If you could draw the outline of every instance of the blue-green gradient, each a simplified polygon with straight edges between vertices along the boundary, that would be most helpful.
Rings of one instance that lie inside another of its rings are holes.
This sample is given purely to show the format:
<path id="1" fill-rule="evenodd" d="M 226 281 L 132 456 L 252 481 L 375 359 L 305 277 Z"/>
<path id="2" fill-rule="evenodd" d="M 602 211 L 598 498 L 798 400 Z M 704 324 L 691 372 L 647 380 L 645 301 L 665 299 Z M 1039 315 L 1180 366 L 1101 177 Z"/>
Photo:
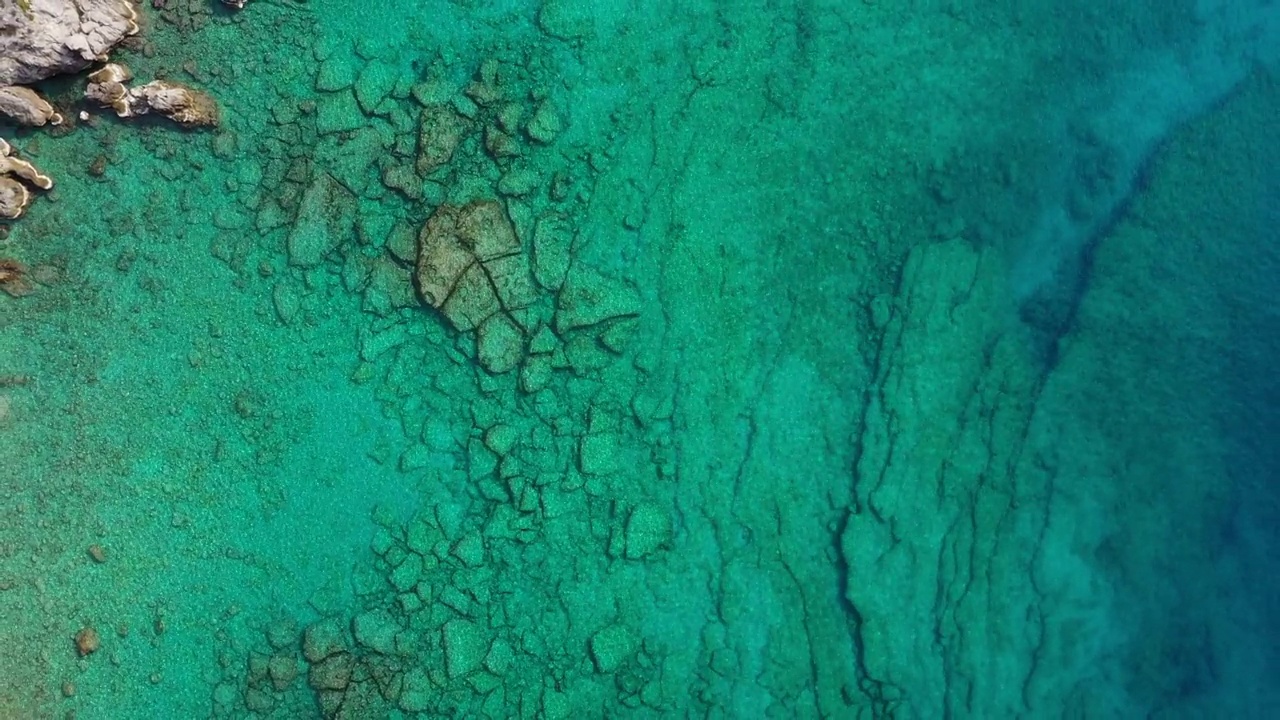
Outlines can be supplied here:
<path id="1" fill-rule="evenodd" d="M 169 77 L 209 92 L 223 108 L 220 128 L 189 133 L 157 119 L 121 120 L 78 102 L 82 77 L 41 86 L 70 119 L 59 131 L 0 128 L 0 134 L 57 180 L 0 239 L 0 255 L 28 266 L 36 292 L 0 301 L 0 718 L 153 719 L 222 718 L 743 718 L 1280 718 L 1280 93 L 1280 6 L 1258 0 L 992 1 L 718 0 L 252 0 L 238 13 L 209 0 L 147 2 L 142 37 L 114 54 L 141 78 Z M 478 273 L 471 314 L 429 303 L 420 269 L 442 253 Z M 492 212 L 482 232 L 513 241 L 491 256 L 475 239 L 440 245 L 447 223 L 480 224 L 478 207 Z M 89 627 L 101 648 L 81 658 L 73 638 Z"/>

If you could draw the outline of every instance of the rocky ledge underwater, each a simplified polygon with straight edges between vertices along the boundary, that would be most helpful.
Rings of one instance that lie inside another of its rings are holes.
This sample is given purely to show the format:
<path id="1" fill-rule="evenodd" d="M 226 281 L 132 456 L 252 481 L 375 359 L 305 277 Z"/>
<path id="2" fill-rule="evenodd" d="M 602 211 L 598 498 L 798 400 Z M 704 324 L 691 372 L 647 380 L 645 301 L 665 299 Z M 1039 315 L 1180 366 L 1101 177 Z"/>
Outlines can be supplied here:
<path id="1" fill-rule="evenodd" d="M 544 522 L 562 522 L 562 542 L 592 542 L 601 521 L 617 526 L 614 555 L 638 561 L 662 549 L 672 533 L 668 513 L 639 495 L 623 509 L 612 499 L 587 513 L 587 483 L 600 492 L 648 444 L 670 420 L 671 405 L 655 395 L 632 409 L 639 364 L 619 363 L 640 320 L 640 290 L 617 272 L 619 247 L 575 241 L 572 218 L 590 201 L 593 158 L 556 148 L 567 128 L 564 111 L 551 96 L 557 80 L 521 49 L 501 49 L 464 69 L 438 51 L 403 50 L 352 37 L 323 42 L 304 3 L 227 3 L 34 0 L 0 7 L 0 108 L 4 124 L 2 289 L 15 300 L 3 319 L 8 339 L 0 422 L 23 469 L 13 488 L 14 535 L 31 537 L 26 567 L 4 580 L 25 662 L 14 668 L 0 706 L 43 717 L 63 703 L 90 717 L 188 714 L 359 717 L 498 701 L 488 689 L 466 700 L 442 692 L 514 670 L 515 639 L 482 621 L 490 594 L 515 592 L 529 566 L 494 585 L 506 543 L 521 555 L 545 540 Z M 296 498 L 312 492 L 293 459 L 299 452 L 338 457 L 317 471 L 350 474 L 310 509 L 333 516 L 324 530 Z M 533 677 L 500 702 L 564 714 L 572 703 Z M 153 457 L 172 472 L 206 478 L 192 505 L 180 481 L 123 491 Z M 619 625 L 595 645 L 611 671 L 639 646 Z M 173 548 L 206 563 L 198 592 L 173 584 Z M 322 430 L 332 405 L 365 408 L 341 430 Z M 331 568 L 367 551 L 375 528 L 374 554 L 352 578 Z M 207 584 L 244 584 L 228 563 L 257 578 L 260 588 L 213 593 Z M 402 621 L 413 615 L 438 637 L 411 645 Z M 299 514 L 292 530 L 263 530 L 261 516 L 289 512 Z M 305 399 L 283 376 L 326 376 Z M 22 531 L 47 527 L 50 515 L 79 518 L 58 533 Z M 108 588 L 94 601 L 79 584 L 86 571 Z M 307 450 L 315 432 L 333 433 L 328 450 Z M 60 405 L 75 419 L 51 423 L 44 410 Z M 244 617 L 255 629 L 237 634 L 221 626 Z M 319 553 L 314 531 L 342 538 Z M 57 466 L 56 480 L 29 483 Z M 467 511 L 477 500 L 494 512 Z"/>

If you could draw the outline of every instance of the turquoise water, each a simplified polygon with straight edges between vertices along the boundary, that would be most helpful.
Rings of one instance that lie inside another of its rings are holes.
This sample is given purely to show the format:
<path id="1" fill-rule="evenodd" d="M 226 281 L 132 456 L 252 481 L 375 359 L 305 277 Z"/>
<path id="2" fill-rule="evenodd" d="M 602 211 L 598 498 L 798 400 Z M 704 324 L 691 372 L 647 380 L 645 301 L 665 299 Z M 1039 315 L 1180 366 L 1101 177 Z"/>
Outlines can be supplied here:
<path id="1" fill-rule="evenodd" d="M 1132 718 L 1266 718 L 1280 714 L 1277 590 L 1280 289 L 1280 9 L 1249 1 L 1067 3 L 629 2 L 253 0 L 240 13 L 189 0 L 144 5 L 142 40 L 115 52 L 141 78 L 167 76 L 208 91 L 222 106 L 222 127 L 198 132 L 98 115 L 55 131 L 0 128 L 0 134 L 57 181 L 0 240 L 0 255 L 27 265 L 35 292 L 0 302 L 0 717 L 7 718 Z M 42 88 L 74 120 L 79 81 L 57 80 Z M 76 638 L 91 628 L 99 647 L 82 656 Z"/>

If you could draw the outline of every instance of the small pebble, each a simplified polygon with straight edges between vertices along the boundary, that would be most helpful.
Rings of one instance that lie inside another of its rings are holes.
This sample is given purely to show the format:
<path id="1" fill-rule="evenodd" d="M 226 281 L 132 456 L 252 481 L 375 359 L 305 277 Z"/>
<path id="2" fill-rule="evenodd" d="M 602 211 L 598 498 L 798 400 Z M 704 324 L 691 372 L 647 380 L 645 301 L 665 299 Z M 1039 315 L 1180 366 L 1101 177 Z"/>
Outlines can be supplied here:
<path id="1" fill-rule="evenodd" d="M 96 630 L 92 627 L 86 626 L 79 631 L 75 637 L 75 643 L 79 656 L 84 657 L 97 651 L 100 647 L 100 639 Z"/>

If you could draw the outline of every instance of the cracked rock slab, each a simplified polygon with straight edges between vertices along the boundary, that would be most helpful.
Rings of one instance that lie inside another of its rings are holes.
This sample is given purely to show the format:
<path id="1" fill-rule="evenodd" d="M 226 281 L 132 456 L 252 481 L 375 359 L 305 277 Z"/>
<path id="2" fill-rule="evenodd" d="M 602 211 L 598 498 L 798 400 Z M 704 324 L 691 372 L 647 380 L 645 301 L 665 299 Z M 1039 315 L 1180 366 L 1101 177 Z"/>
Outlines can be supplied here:
<path id="1" fill-rule="evenodd" d="M 454 327 L 463 332 L 473 331 L 490 318 L 500 313 L 509 315 L 530 306 L 535 299 L 527 258 L 522 252 L 521 243 L 503 206 L 495 200 L 480 200 L 461 206 L 443 205 L 427 221 L 419 237 L 419 249 L 415 275 L 420 293 L 426 302 L 441 311 Z"/>

